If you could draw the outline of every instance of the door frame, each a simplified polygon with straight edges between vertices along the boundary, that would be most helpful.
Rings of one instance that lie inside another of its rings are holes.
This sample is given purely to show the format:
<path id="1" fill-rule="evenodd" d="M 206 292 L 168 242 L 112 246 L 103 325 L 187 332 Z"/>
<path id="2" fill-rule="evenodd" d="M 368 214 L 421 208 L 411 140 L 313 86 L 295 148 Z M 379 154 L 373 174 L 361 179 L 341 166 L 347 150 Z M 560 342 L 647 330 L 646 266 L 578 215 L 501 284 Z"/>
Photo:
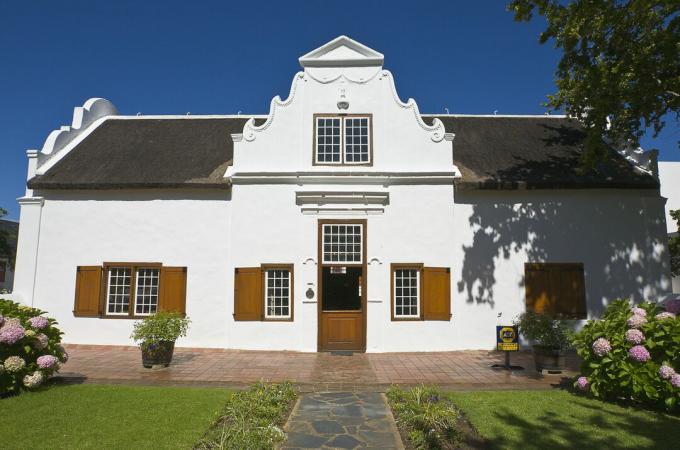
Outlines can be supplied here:
<path id="1" fill-rule="evenodd" d="M 348 267 L 362 267 L 361 288 L 362 293 L 361 297 L 362 329 L 363 327 L 361 347 L 356 351 L 366 352 L 367 324 L 367 219 L 318 219 L 317 242 L 317 288 L 318 292 L 317 309 L 317 352 L 328 351 L 322 348 L 322 328 L 323 322 L 322 318 L 323 292 L 323 278 L 322 273 L 323 267 L 341 266 Z M 322 248 L 323 240 L 323 226 L 329 224 L 362 224 L 362 264 L 324 264 Z"/>

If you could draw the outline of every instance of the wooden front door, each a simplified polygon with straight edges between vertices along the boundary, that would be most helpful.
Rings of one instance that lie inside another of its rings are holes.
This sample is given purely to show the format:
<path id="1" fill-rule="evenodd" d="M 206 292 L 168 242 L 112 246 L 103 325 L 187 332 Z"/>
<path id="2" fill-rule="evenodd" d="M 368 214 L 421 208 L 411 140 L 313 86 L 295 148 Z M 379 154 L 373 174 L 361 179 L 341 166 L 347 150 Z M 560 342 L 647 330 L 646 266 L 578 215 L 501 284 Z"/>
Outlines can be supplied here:
<path id="1" fill-rule="evenodd" d="M 319 317 L 318 344 L 319 351 L 347 350 L 352 351 L 365 351 L 366 343 L 366 220 L 327 220 L 319 222 L 319 264 L 318 276 L 319 294 L 318 313 Z"/>

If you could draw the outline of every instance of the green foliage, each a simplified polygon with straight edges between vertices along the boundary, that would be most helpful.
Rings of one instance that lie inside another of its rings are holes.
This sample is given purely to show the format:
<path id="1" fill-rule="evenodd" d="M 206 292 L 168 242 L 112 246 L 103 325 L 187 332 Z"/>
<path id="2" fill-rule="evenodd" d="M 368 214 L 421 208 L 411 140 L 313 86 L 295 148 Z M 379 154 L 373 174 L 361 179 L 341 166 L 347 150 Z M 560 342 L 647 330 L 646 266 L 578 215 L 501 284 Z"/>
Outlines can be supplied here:
<path id="1" fill-rule="evenodd" d="M 673 115 L 676 122 L 680 116 L 680 2 L 663 0 L 511 0 L 507 9 L 513 12 L 516 21 L 530 21 L 535 11 L 546 18 L 547 27 L 540 37 L 541 44 L 554 38 L 555 46 L 564 52 L 556 70 L 557 93 L 549 96 L 546 105 L 554 109 L 561 109 L 584 122 L 587 130 L 586 149 L 583 162 L 588 166 L 606 157 L 607 151 L 601 138 L 606 137 L 619 146 L 629 142 L 636 146 L 647 129 L 651 127 L 655 136 L 665 127 L 665 117 Z"/>
<path id="2" fill-rule="evenodd" d="M 420 386 L 407 390 L 403 390 L 396 387 L 391 387 L 386 394 L 398 426 L 407 432 L 411 445 L 418 449 L 427 449 L 450 448 L 461 438 L 457 427 L 460 416 L 459 410 L 437 388 L 430 386 Z"/>
<path id="3" fill-rule="evenodd" d="M 564 321 L 555 319 L 543 314 L 539 314 L 532 311 L 527 311 L 519 316 L 514 322 L 522 335 L 530 341 L 534 341 L 539 345 L 553 348 L 564 349 L 568 348 L 570 344 L 571 330 Z"/>
<path id="4" fill-rule="evenodd" d="M 41 316 L 46 313 L 41 310 L 23 305 L 9 300 L 0 299 L 0 336 L 11 328 L 22 330 L 19 335 L 23 337 L 12 343 L 0 341 L 0 397 L 10 394 L 15 394 L 26 388 L 24 377 L 38 372 L 41 379 L 37 384 L 38 386 L 58 369 L 58 364 L 51 368 L 39 368 L 37 362 L 40 356 L 51 355 L 57 358 L 59 362 L 66 362 L 68 356 L 61 344 L 62 332 L 56 327 L 57 323 L 53 318 L 46 318 L 47 326 L 40 328 L 33 327 L 29 319 Z M 25 365 L 18 371 L 8 370 L 7 358 L 17 359 L 16 357 L 21 358 Z"/>
<path id="5" fill-rule="evenodd" d="M 670 210 L 670 215 L 674 221 L 675 219 L 678 230 L 678 235 L 674 237 L 669 239 L 669 251 L 671 259 L 671 270 L 673 276 L 680 276 L 680 210 Z"/>
<path id="6" fill-rule="evenodd" d="M 293 403 L 297 396 L 297 392 L 289 382 L 277 384 L 270 384 L 258 383 L 247 390 L 234 393 L 228 400 L 220 416 L 211 428 L 195 447 L 201 449 L 273 449 L 276 444 L 284 440 L 285 435 L 282 429 Z"/>
<path id="7" fill-rule="evenodd" d="M 142 347 L 151 345 L 155 345 L 162 341 L 167 341 L 174 342 L 180 337 L 186 336 L 190 323 L 190 319 L 174 312 L 159 312 L 134 323 L 133 330 L 131 338 L 139 342 Z"/>
<path id="8" fill-rule="evenodd" d="M 654 317 L 663 310 L 658 304 L 646 303 L 637 306 L 646 311 L 646 323 L 638 329 L 644 334 L 644 340 L 641 344 L 649 351 L 651 358 L 645 362 L 637 362 L 630 357 L 629 350 L 636 344 L 626 341 L 626 331 L 632 328 L 626 323 L 633 314 L 629 300 L 617 300 L 608 307 L 600 320 L 591 320 L 574 337 L 573 342 L 582 361 L 582 372 L 589 382 L 589 392 L 596 397 L 608 400 L 621 400 L 637 402 L 652 406 L 664 406 L 668 409 L 675 409 L 680 399 L 680 389 L 673 386 L 670 381 L 660 377 L 659 368 L 664 363 L 676 369 L 680 369 L 680 319 L 675 318 L 660 320 Z M 606 339 L 611 344 L 611 351 L 599 357 L 593 350 L 593 343 L 600 338 Z"/>

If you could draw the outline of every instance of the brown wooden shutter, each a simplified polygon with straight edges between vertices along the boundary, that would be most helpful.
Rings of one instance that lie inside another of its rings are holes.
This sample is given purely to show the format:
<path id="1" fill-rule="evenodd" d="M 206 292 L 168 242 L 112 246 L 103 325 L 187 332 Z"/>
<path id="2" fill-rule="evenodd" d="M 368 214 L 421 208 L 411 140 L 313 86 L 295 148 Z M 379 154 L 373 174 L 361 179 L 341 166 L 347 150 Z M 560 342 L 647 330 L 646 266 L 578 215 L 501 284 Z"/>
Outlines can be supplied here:
<path id="1" fill-rule="evenodd" d="M 233 316 L 236 321 L 259 321 L 263 319 L 262 273 L 261 268 L 258 267 L 254 268 L 235 268 L 234 312 Z"/>
<path id="2" fill-rule="evenodd" d="M 423 293 L 422 298 L 423 320 L 444 320 L 449 321 L 451 316 L 450 274 L 450 268 L 423 267 Z"/>
<path id="3" fill-rule="evenodd" d="M 526 309 L 537 313 L 566 318 L 585 318 L 587 314 L 583 264 L 577 263 L 526 263 L 525 268 Z"/>
<path id="4" fill-rule="evenodd" d="M 78 266 L 76 277 L 75 300 L 73 314 L 77 317 L 99 317 L 101 309 L 102 289 L 102 266 Z"/>
<path id="5" fill-rule="evenodd" d="M 187 271 L 187 267 L 164 267 L 161 268 L 159 304 L 159 311 L 177 312 L 181 314 L 186 314 L 186 293 Z"/>

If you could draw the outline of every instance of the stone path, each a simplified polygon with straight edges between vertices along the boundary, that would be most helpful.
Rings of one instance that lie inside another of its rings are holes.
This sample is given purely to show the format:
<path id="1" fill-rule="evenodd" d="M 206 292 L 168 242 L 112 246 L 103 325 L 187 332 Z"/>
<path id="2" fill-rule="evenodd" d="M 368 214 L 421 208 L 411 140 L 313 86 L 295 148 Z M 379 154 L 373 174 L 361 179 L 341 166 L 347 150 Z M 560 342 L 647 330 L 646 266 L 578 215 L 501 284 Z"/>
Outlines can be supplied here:
<path id="1" fill-rule="evenodd" d="M 404 449 L 392 415 L 382 394 L 371 392 L 322 392 L 302 395 L 292 413 L 286 426 L 288 439 L 280 449 L 322 448 L 349 449 L 359 448 L 364 449 Z"/>

